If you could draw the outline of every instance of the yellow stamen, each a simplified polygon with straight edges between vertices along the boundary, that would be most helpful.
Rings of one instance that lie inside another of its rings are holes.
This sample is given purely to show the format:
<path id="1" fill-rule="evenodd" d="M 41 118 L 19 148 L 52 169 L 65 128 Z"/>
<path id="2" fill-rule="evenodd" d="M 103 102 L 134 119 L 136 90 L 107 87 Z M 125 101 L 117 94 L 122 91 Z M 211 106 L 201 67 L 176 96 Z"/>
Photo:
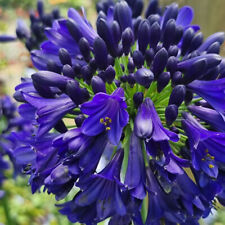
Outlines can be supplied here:
<path id="1" fill-rule="evenodd" d="M 102 123 L 106 128 L 105 127 L 106 131 L 108 131 L 112 128 L 110 128 L 110 124 L 112 123 L 112 119 L 108 117 L 104 117 L 106 118 L 101 118 L 100 121 L 101 125 Z"/>
<path id="2" fill-rule="evenodd" d="M 210 169 L 214 168 L 214 165 L 210 164 L 209 163 L 209 167 Z"/>

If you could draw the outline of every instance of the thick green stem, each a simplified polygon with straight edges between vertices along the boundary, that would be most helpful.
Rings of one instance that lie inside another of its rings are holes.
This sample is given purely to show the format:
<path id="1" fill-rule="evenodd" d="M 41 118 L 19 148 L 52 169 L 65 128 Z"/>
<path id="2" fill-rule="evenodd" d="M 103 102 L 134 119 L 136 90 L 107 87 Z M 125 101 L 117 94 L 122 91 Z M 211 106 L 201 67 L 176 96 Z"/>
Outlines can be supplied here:
<path id="1" fill-rule="evenodd" d="M 131 130 L 130 126 L 127 126 L 125 130 L 125 137 L 123 141 L 124 154 L 124 158 L 122 167 L 123 169 L 122 173 L 125 179 L 125 174 L 127 169 L 128 161 L 129 154 L 130 138 L 132 130 Z"/>
<path id="2" fill-rule="evenodd" d="M 147 195 L 143 201 L 141 210 L 141 214 L 143 223 L 145 223 L 147 217 L 148 209 L 148 198 Z"/>

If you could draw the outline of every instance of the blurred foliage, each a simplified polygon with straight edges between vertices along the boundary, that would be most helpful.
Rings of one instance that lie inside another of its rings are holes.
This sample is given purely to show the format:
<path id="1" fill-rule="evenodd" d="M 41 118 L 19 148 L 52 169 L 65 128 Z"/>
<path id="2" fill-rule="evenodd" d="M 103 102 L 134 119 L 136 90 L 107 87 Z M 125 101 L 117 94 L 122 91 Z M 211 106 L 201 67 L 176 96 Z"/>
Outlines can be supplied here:
<path id="1" fill-rule="evenodd" d="M 0 0 L 0 6 L 4 8 L 16 8 L 20 7 L 24 9 L 28 9 L 34 7 L 36 3 L 36 1 L 34 0 L 35 1 L 31 0 Z"/>
<path id="2" fill-rule="evenodd" d="M 55 5 L 64 7 L 68 8 L 69 7 L 78 8 L 82 6 L 86 7 L 86 6 L 90 5 L 90 1 L 86 0 L 87 1 L 81 0 L 49 0 L 49 2 L 51 5 Z"/>
<path id="3" fill-rule="evenodd" d="M 223 210 L 219 210 L 217 213 L 216 218 L 215 216 L 215 220 L 213 220 L 213 222 L 209 225 L 224 225 L 225 223 L 225 211 Z"/>
<path id="4" fill-rule="evenodd" d="M 58 208 L 55 206 L 56 202 L 53 195 L 49 195 L 46 193 L 37 193 L 32 196 L 30 188 L 28 185 L 28 181 L 26 177 L 19 176 L 15 179 L 8 179 L 4 182 L 3 189 L 6 193 L 3 199 L 0 199 L 0 224 L 2 223 L 6 225 L 70 225 L 70 223 L 65 216 L 61 216 L 58 211 Z M 7 175 L 9 178 L 11 173 L 10 172 Z"/>

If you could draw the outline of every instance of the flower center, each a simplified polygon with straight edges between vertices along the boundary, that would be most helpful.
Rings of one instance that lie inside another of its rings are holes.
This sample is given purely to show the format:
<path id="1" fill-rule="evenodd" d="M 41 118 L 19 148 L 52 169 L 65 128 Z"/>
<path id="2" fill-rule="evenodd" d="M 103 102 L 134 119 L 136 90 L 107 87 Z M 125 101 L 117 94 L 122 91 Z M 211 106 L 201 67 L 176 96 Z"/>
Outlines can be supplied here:
<path id="1" fill-rule="evenodd" d="M 209 162 L 214 161 L 215 157 L 211 155 L 208 153 L 208 149 L 206 149 L 205 153 L 206 151 L 206 154 L 204 158 L 202 158 L 202 161 L 208 161 Z M 208 166 L 210 169 L 214 168 L 214 165 L 210 163 Z"/>
<path id="2" fill-rule="evenodd" d="M 108 131 L 112 128 L 110 128 L 110 124 L 112 123 L 112 119 L 108 117 L 104 117 L 106 118 L 101 118 L 100 121 L 101 125 L 102 123 L 106 128 L 105 127 L 106 131 Z"/>

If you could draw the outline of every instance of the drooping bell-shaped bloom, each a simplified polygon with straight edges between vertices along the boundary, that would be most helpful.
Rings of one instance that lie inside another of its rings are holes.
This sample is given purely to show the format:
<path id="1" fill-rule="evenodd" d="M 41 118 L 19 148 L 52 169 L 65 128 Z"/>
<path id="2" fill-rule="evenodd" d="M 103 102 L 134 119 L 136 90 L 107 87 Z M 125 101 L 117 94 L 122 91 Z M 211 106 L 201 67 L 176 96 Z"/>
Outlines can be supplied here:
<path id="1" fill-rule="evenodd" d="M 191 150 L 193 167 L 197 170 L 203 170 L 207 174 L 212 177 L 217 177 L 218 173 L 219 162 L 223 163 L 225 160 L 224 154 L 225 148 L 225 135 L 222 133 L 207 130 L 198 123 L 192 116 L 188 114 L 184 114 L 184 119 L 182 122 L 183 127 L 186 133 L 189 138 L 189 142 Z"/>
<path id="2" fill-rule="evenodd" d="M 138 199 L 144 199 L 146 194 L 145 189 L 145 181 L 146 177 L 145 172 L 145 165 L 142 151 L 141 142 L 140 138 L 139 138 L 133 133 L 130 139 L 130 144 L 129 153 L 128 164 L 125 179 L 125 186 L 126 184 L 131 193 L 131 195 Z"/>
<path id="3" fill-rule="evenodd" d="M 122 128 L 127 124 L 129 117 L 126 108 L 127 106 L 125 102 L 124 91 L 120 87 L 110 95 L 104 93 L 100 93 L 96 94 L 92 101 L 85 103 L 81 105 L 81 111 L 85 114 L 90 115 L 83 123 L 81 128 L 83 133 L 89 136 L 94 136 L 104 131 L 107 131 L 109 140 L 111 141 L 111 143 L 116 145 L 119 143 L 122 133 Z"/>
<path id="4" fill-rule="evenodd" d="M 62 119 L 63 116 L 71 110 L 77 106 L 74 103 L 68 96 L 64 95 L 60 96 L 59 98 L 53 99 L 46 99 L 42 97 L 38 96 L 33 96 L 28 94 L 24 94 L 24 97 L 27 102 L 31 105 L 37 109 L 38 120 L 39 126 L 40 124 L 37 136 L 41 136 L 47 132 L 56 125 L 58 121 Z"/>
<path id="5" fill-rule="evenodd" d="M 147 183 L 146 187 L 149 192 L 149 200 L 148 215 L 146 220 L 146 224 L 155 224 L 160 223 L 160 219 L 165 218 L 163 217 L 168 217 L 170 222 L 176 223 L 179 222 L 179 223 L 184 221 L 184 216 L 180 211 L 179 206 L 176 201 L 178 200 L 172 197 L 174 196 L 166 194 L 162 188 L 161 187 L 152 170 L 149 168 L 147 171 Z"/>
<path id="6" fill-rule="evenodd" d="M 66 151 L 76 156 L 82 154 L 93 142 L 93 138 L 85 135 L 82 133 L 80 128 L 74 128 L 76 129 L 72 129 L 63 134 L 62 134 L 55 138 L 53 142 L 53 146 L 60 148 L 60 154 L 65 152 Z M 66 149 L 65 147 L 66 145 Z"/>
<path id="7" fill-rule="evenodd" d="M 188 88 L 206 100 L 212 107 L 218 111 L 216 112 L 222 113 L 222 115 L 225 111 L 225 103 L 224 105 L 225 99 L 225 95 L 224 91 L 225 85 L 225 78 L 211 81 L 204 81 L 198 80 L 194 81 L 187 86 Z"/>
<path id="8" fill-rule="evenodd" d="M 144 102 L 139 108 L 139 110 L 135 120 L 135 131 L 136 135 L 142 138 L 151 138 L 155 141 L 171 140 L 175 142 L 179 140 L 178 135 L 164 128 L 156 111 L 153 103 L 151 99 L 150 98 L 146 98 Z"/>
<path id="9" fill-rule="evenodd" d="M 80 208 L 81 213 L 86 207 L 92 206 L 89 215 L 94 215 L 94 221 L 98 222 L 103 220 L 107 217 L 115 214 L 124 215 L 126 214 L 126 209 L 122 199 L 120 188 L 122 184 L 120 182 L 120 169 L 122 164 L 123 156 L 123 149 L 119 149 L 111 161 L 99 174 L 93 175 L 88 178 L 84 178 L 84 180 L 80 180 L 77 185 L 83 190 L 78 193 L 75 197 L 73 201 L 75 206 L 69 205 L 68 209 L 68 203 L 66 203 L 65 208 L 61 209 L 62 213 L 67 215 L 69 219 L 74 218 L 71 222 L 75 222 L 76 214 L 79 213 L 78 211 L 72 209 Z"/>
<path id="10" fill-rule="evenodd" d="M 72 177 L 69 173 L 69 170 L 67 166 L 63 166 L 62 164 L 53 169 L 53 170 L 49 176 L 44 180 L 45 188 L 49 191 L 47 192 L 55 194 L 56 198 L 56 200 L 58 200 L 62 199 L 67 195 L 74 185 L 74 183 L 76 179 Z"/>
<path id="11" fill-rule="evenodd" d="M 216 130 L 221 132 L 225 132 L 225 122 L 223 118 L 220 113 L 219 113 L 215 110 L 208 108 L 200 106 L 195 106 L 193 105 L 188 107 L 188 109 L 196 116 L 202 120 L 207 122 L 208 123 Z"/>
<path id="12" fill-rule="evenodd" d="M 83 134 L 81 128 L 75 128 L 65 133 L 60 135 L 53 140 L 53 146 L 59 149 L 59 154 L 65 154 L 69 158 L 65 158 L 66 164 L 73 174 L 74 167 L 78 172 L 80 174 L 87 174 L 93 171 L 97 168 L 99 161 L 105 149 L 108 142 L 106 134 L 104 133 L 100 135 L 93 137 Z M 90 160 L 93 162 L 90 164 Z"/>
<path id="13" fill-rule="evenodd" d="M 87 206 L 80 206 L 76 204 L 76 196 L 79 196 L 79 193 L 78 193 L 73 200 L 60 205 L 58 206 L 63 207 L 58 211 L 62 214 L 67 216 L 69 221 L 73 222 L 71 223 L 75 223 L 78 221 L 82 223 L 91 224 L 93 224 L 93 221 L 95 221 L 96 215 L 97 214 L 96 211 L 95 205 L 94 203 Z M 96 222 L 98 222 L 97 220 Z"/>
<path id="14" fill-rule="evenodd" d="M 146 187 L 149 192 L 149 203 L 148 214 L 146 224 L 155 224 L 159 223 L 160 219 L 164 219 L 168 224 L 174 224 L 178 223 L 183 224 L 187 224 L 187 220 L 193 220 L 199 217 L 199 212 L 203 212 L 207 210 L 206 207 L 208 207 L 207 201 L 204 201 L 204 196 L 201 195 L 200 191 L 195 183 L 188 177 L 186 173 L 179 174 L 176 178 L 172 183 L 162 179 L 163 175 L 161 168 L 158 172 L 154 170 L 154 163 L 152 168 L 148 168 L 147 173 L 147 183 Z"/>
<path id="15" fill-rule="evenodd" d="M 181 158 L 175 155 L 172 150 L 168 141 L 164 141 L 156 142 L 153 140 L 147 140 L 145 143 L 147 153 L 154 159 L 157 159 L 156 162 L 157 163 L 162 166 L 163 165 L 165 170 L 168 172 L 170 172 L 172 174 L 181 174 L 183 173 L 181 169 L 183 167 L 188 167 L 189 165 L 189 161 Z"/>
<path id="16" fill-rule="evenodd" d="M 141 200 L 135 198 L 131 196 L 130 195 L 129 191 L 125 191 L 123 192 L 122 193 L 122 198 L 124 203 L 126 207 L 126 214 L 122 216 L 120 215 L 118 215 L 112 216 L 109 222 L 110 225 L 123 224 L 130 224 L 132 220 L 134 224 L 135 225 L 142 225 L 144 224 L 142 220 L 140 210 L 139 210 L 141 206 Z"/>

